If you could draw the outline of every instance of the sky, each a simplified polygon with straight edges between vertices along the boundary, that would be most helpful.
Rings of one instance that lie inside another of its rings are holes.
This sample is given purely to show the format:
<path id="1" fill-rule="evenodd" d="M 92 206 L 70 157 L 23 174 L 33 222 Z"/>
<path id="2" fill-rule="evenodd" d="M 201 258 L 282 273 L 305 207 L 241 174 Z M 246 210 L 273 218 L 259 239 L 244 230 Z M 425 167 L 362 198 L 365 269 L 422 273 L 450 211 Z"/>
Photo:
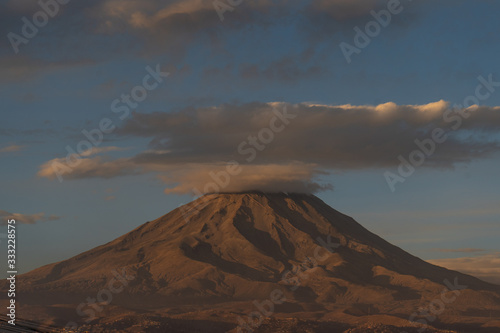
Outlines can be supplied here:
<path id="1" fill-rule="evenodd" d="M 17 220 L 18 266 L 20 273 L 64 259 L 107 242 L 190 201 L 203 192 L 255 190 L 314 193 L 329 205 L 352 217 L 373 232 L 418 257 L 500 283 L 500 217 L 498 168 L 500 160 L 500 74 L 497 60 L 500 52 L 500 24 L 496 17 L 500 4 L 492 0 L 417 1 L 339 0 L 296 1 L 286 0 L 223 1 L 202 0 L 164 1 L 154 0 L 46 1 L 0 0 L 0 113 L 0 191 L 1 247 L 5 246 L 6 219 L 13 217 Z"/>

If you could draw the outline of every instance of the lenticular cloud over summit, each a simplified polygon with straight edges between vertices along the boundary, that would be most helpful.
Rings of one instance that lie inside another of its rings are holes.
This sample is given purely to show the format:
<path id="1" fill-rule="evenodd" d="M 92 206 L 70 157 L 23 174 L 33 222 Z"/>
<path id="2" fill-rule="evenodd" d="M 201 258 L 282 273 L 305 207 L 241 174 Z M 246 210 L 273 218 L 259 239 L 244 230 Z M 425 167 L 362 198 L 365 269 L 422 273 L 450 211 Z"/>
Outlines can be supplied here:
<path id="1" fill-rule="evenodd" d="M 113 135 L 149 138 L 148 147 L 134 156 L 114 159 L 98 154 L 107 151 L 101 148 L 95 153 L 82 152 L 78 163 L 62 172 L 57 167 L 65 164 L 65 158 L 52 159 L 41 166 L 38 175 L 52 179 L 61 176 L 66 179 L 99 177 L 104 178 L 156 172 L 159 179 L 167 185 L 166 193 L 214 192 L 213 182 L 223 191 L 269 190 L 299 192 L 315 192 L 330 186 L 317 180 L 320 175 L 336 170 L 397 167 L 399 155 L 405 156 L 431 137 L 436 128 L 442 129 L 444 141 L 426 159 L 424 166 L 438 168 L 449 168 L 476 158 L 486 158 L 500 150 L 499 142 L 485 136 L 499 131 L 500 107 L 474 106 L 466 108 L 453 108 L 448 102 L 442 101 L 421 105 L 400 105 L 390 102 L 377 105 L 326 105 L 310 103 L 291 104 L 282 102 L 264 103 L 251 103 L 240 105 L 226 104 L 214 107 L 189 108 L 174 112 L 134 113 Z"/>

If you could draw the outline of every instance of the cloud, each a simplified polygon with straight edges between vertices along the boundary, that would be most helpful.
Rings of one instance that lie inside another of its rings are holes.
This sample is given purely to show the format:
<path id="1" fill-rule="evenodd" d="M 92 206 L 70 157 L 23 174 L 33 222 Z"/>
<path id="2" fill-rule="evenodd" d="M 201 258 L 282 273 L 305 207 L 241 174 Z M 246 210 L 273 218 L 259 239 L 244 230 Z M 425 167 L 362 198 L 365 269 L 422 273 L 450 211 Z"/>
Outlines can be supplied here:
<path id="1" fill-rule="evenodd" d="M 141 1 L 129 0 L 88 0 L 84 2 L 76 2 L 66 5 L 61 5 L 57 15 L 50 19 L 50 27 L 41 28 L 35 39 L 30 39 L 28 45 L 20 44 L 20 57 L 12 57 L 13 51 L 7 38 L 0 41 L 3 50 L 0 54 L 0 70 L 8 75 L 6 82 L 11 79 L 26 79 L 32 77 L 28 74 L 44 69 L 45 60 L 38 50 L 43 47 L 46 53 L 52 55 L 51 67 L 59 63 L 76 67 L 81 61 L 90 62 L 106 61 L 124 53 L 147 57 L 154 55 L 168 55 L 176 57 L 183 55 L 188 47 L 204 42 L 210 48 L 221 41 L 219 37 L 220 33 L 243 29 L 249 24 L 263 25 L 274 24 L 276 15 L 269 16 L 262 13 L 277 5 L 272 1 L 260 1 L 245 4 L 245 10 L 231 12 L 233 20 L 224 23 L 220 21 L 212 1 L 198 0 L 145 0 Z M 0 31 L 11 32 L 21 35 L 23 24 L 22 17 L 30 18 L 42 8 L 35 2 L 28 5 L 18 5 L 11 3 L 1 7 L 0 16 Z M 83 38 L 91 40 L 100 52 L 87 48 L 80 42 Z M 283 13 L 287 1 L 283 1 L 279 7 Z"/>
<path id="2" fill-rule="evenodd" d="M 87 157 L 95 155 L 109 152 L 114 151 L 122 151 L 130 149 L 125 147 L 109 146 L 105 146 L 107 147 L 93 147 L 90 149 L 83 152 L 80 156 L 84 156 Z"/>
<path id="3" fill-rule="evenodd" d="M 271 80 L 281 81 L 287 83 L 296 82 L 300 80 L 305 80 L 313 78 L 317 78 L 322 76 L 331 75 L 328 69 L 324 68 L 313 61 L 309 64 L 303 64 L 306 62 L 299 57 L 287 55 L 277 60 L 272 61 L 268 64 L 263 66 L 260 64 L 242 63 L 239 67 L 239 76 L 244 79 L 259 79 L 268 81 Z"/>
<path id="4" fill-rule="evenodd" d="M 355 1 L 349 0 L 315 0 L 310 3 L 309 8 L 309 12 L 318 14 L 320 13 L 325 14 L 334 19 L 341 21 L 361 17 L 370 13 L 370 11 L 381 5 L 384 1 L 376 0 L 359 0 Z"/>
<path id="5" fill-rule="evenodd" d="M 56 136 L 57 132 L 53 129 L 45 129 L 41 128 L 33 129 L 25 129 L 5 128 L 0 128 L 0 136 L 11 136 L 9 137 L 17 136 L 28 137 L 26 136 L 35 137 L 52 137 Z"/>
<path id="6" fill-rule="evenodd" d="M 142 45 L 136 51 L 140 56 L 163 55 L 167 54 L 174 59 L 178 60 L 185 55 L 188 48 L 194 45 L 198 46 L 203 45 L 213 50 L 223 50 L 224 36 L 235 31 L 241 31 L 249 26 L 266 27 L 277 24 L 277 20 L 289 13 L 291 1 L 284 0 L 280 1 L 263 0 L 248 2 L 238 8 L 224 13 L 227 18 L 221 23 L 213 1 L 197 0 L 172 0 L 168 1 L 152 0 L 139 1 L 123 0 L 106 0 L 88 9 L 89 16 L 92 20 L 94 34 L 109 35 L 119 34 L 126 35 L 133 39 L 136 45 Z"/>
<path id="7" fill-rule="evenodd" d="M 443 252 L 448 253 L 473 253 L 484 252 L 488 251 L 484 249 L 470 248 L 462 248 L 458 249 L 435 249 L 435 251 Z"/>
<path id="8" fill-rule="evenodd" d="M 331 187 L 327 185 L 323 185 L 313 180 L 316 170 L 315 166 L 299 163 L 279 165 L 275 164 L 257 165 L 233 165 L 229 167 L 235 169 L 234 175 L 227 171 L 228 165 L 200 164 L 187 165 L 181 168 L 175 168 L 166 174 L 159 177 L 163 182 L 170 186 L 164 190 L 166 194 L 174 193 L 178 194 L 191 193 L 195 194 L 217 192 L 236 192 L 257 190 L 267 192 L 293 192 L 308 193 L 320 191 Z"/>
<path id="9" fill-rule="evenodd" d="M 29 224 L 34 224 L 40 222 L 52 221 L 59 220 L 61 217 L 54 215 L 46 216 L 46 214 L 44 213 L 31 214 L 31 215 L 16 213 L 11 213 L 4 210 L 0 210 L 0 225 L 7 225 L 7 221 L 10 219 L 15 219 L 16 223 Z"/>
<path id="10" fill-rule="evenodd" d="M 159 32 L 164 35 L 168 35 L 175 31 L 183 33 L 197 33 L 212 28 L 222 26 L 212 1 L 198 0 L 172 0 L 168 1 L 152 0 L 147 0 L 139 2 L 130 0 L 106 0 L 93 7 L 90 13 L 102 23 L 97 30 L 109 32 L 123 31 L 127 29 L 146 30 L 155 34 Z M 295 0 L 260 0 L 229 6 L 233 9 L 225 11 L 225 16 L 231 16 L 231 20 L 224 18 L 224 29 L 244 26 L 250 23 L 257 24 L 263 24 L 272 22 L 277 18 L 285 16 L 294 10 L 300 9 L 304 4 Z M 319 13 L 327 13 L 331 19 L 342 21 L 366 16 L 374 9 L 382 6 L 386 2 L 379 0 L 316 0 L 305 3 L 306 10 L 298 11 L 309 17 Z"/>
<path id="11" fill-rule="evenodd" d="M 106 147 L 94 147 L 78 155 L 69 155 L 64 158 L 56 158 L 48 161 L 41 165 L 37 174 L 40 177 L 51 179 L 59 178 L 58 175 L 65 175 L 65 179 L 99 178 L 111 178 L 126 175 L 133 175 L 141 173 L 140 167 L 136 165 L 128 158 L 124 158 L 113 160 L 100 156 L 93 156 L 100 154 L 115 151 L 121 151 L 129 149 L 115 146 L 110 146 Z"/>
<path id="12" fill-rule="evenodd" d="M 31 80 L 37 77 L 37 75 L 50 72 L 51 73 L 58 71 L 63 71 L 70 68 L 88 66 L 96 63 L 93 61 L 88 59 L 68 60 L 58 60 L 54 61 L 42 60 L 32 56 L 24 55 L 18 54 L 20 55 L 7 55 L 0 58 L 0 72 L 2 75 L 0 79 L 0 83 L 11 83 L 16 81 Z"/>
<path id="13" fill-rule="evenodd" d="M 84 156 L 65 178 L 111 177 L 154 172 L 158 174 L 160 179 L 167 184 L 166 193 L 186 193 L 195 187 L 201 191 L 214 177 L 209 175 L 220 173 L 229 161 L 236 161 L 242 169 L 242 173 L 232 178 L 226 190 L 268 190 L 277 189 L 300 192 L 317 191 L 326 188 L 317 181 L 324 173 L 338 170 L 397 167 L 400 162 L 398 155 L 406 156 L 419 147 L 415 140 L 429 145 L 429 139 L 436 127 L 448 131 L 448 139 L 435 147 L 435 152 L 428 157 L 424 166 L 435 168 L 453 168 L 456 164 L 488 157 L 500 151 L 500 145 L 494 138 L 500 127 L 500 107 L 475 107 L 459 110 L 452 110 L 447 102 L 439 101 L 422 105 L 397 105 L 393 103 L 386 103 L 374 106 L 366 105 L 359 106 L 347 105 L 336 106 L 306 103 L 294 104 L 279 102 L 270 103 L 228 104 L 215 107 L 191 108 L 171 113 L 134 113 L 115 133 L 120 136 L 149 138 L 149 148 L 132 157 L 111 160 L 100 157 Z M 38 176 L 54 179 L 56 175 L 53 163 L 65 164 L 64 159 L 54 159 L 41 166 Z M 470 114 L 467 119 L 460 118 L 458 112 Z"/>
<path id="14" fill-rule="evenodd" d="M 281 132 L 275 134 L 271 143 L 258 153 L 260 162 L 281 164 L 299 161 L 333 169 L 349 169 L 383 167 L 391 167 L 399 164 L 398 155 L 409 153 L 417 148 L 415 139 L 423 140 L 429 137 L 435 128 L 450 129 L 456 122 L 447 123 L 443 118 L 443 113 L 451 111 L 448 103 L 441 101 L 422 105 L 399 105 L 388 103 L 375 106 L 357 106 L 347 105 L 335 106 L 311 104 L 255 103 L 183 110 L 175 113 L 154 113 L 144 114 L 136 113 L 118 130 L 119 134 L 150 138 L 150 148 L 157 153 L 142 153 L 134 158 L 137 163 L 177 164 L 182 163 L 204 163 L 210 160 L 227 161 L 252 145 L 243 145 L 238 149 L 241 143 L 266 128 L 275 116 L 274 110 L 286 110 L 287 114 L 293 113 L 297 118 Z M 440 167 L 451 167 L 458 163 L 488 156 L 500 150 L 499 142 L 482 138 L 482 134 L 494 134 L 500 127 L 500 107 L 478 107 L 457 131 L 452 131 L 445 143 L 440 144 L 435 153 L 428 158 L 427 166 Z M 244 153 L 244 161 L 251 153 Z M 448 117 L 458 117 L 450 112 Z"/>
<path id="15" fill-rule="evenodd" d="M 130 175 L 134 175 L 142 173 L 139 167 L 127 159 L 108 160 L 101 157 L 97 157 L 87 158 L 81 157 L 72 164 L 65 158 L 56 158 L 48 161 L 41 165 L 37 174 L 40 177 L 44 177 L 50 179 L 54 179 L 58 178 L 58 174 L 63 175 L 65 179 L 103 178 L 113 178 L 119 176 Z"/>
<path id="16" fill-rule="evenodd" d="M 206 67 L 203 71 L 203 81 L 206 84 L 211 84 L 216 80 L 227 81 L 243 79 L 251 83 L 256 82 L 258 83 L 263 82 L 277 81 L 283 84 L 293 84 L 305 80 L 309 80 L 328 77 L 332 77 L 332 71 L 324 65 L 324 58 L 315 57 L 315 52 L 304 52 L 299 55 L 287 55 L 281 56 L 276 59 L 269 61 L 262 60 L 258 62 L 242 62 L 237 65 L 230 63 L 226 63 L 221 66 Z"/>
<path id="17" fill-rule="evenodd" d="M 228 52 L 225 37 L 234 32 L 239 33 L 249 28 L 266 29 L 270 27 L 285 24 L 300 31 L 308 31 L 302 36 L 296 37 L 309 44 L 321 33 L 321 40 L 332 44 L 332 35 L 341 30 L 352 32 L 353 20 L 368 17 L 370 10 L 380 7 L 384 2 L 377 0 L 317 0 L 305 2 L 294 0 L 268 0 L 246 1 L 224 13 L 225 18 L 222 23 L 212 1 L 200 0 L 88 0 L 60 6 L 58 14 L 50 20 L 50 26 L 39 30 L 40 37 L 32 38 L 27 45 L 20 45 L 22 55 L 13 58 L 10 42 L 7 38 L 0 40 L 0 45 L 4 51 L 0 53 L 0 70 L 5 73 L 5 81 L 31 78 L 33 73 L 65 67 L 77 66 L 115 59 L 117 55 L 128 54 L 148 58 L 153 55 L 168 56 L 177 61 L 186 54 L 189 47 L 203 45 L 212 50 Z M 21 17 L 30 17 L 42 8 L 35 2 L 17 4 L 11 1 L 0 12 L 0 30 L 6 34 L 10 32 L 21 34 L 22 25 Z M 85 39 L 91 39 L 95 49 L 86 47 L 78 41 Z M 51 56 L 51 62 L 47 62 L 39 51 L 42 47 Z M 314 75 L 316 69 L 310 68 Z"/>
<path id="18" fill-rule="evenodd" d="M 256 190 L 271 192 L 291 192 L 310 193 L 332 188 L 330 185 L 323 185 L 313 180 L 316 175 L 322 173 L 315 166 L 297 163 L 278 165 L 245 165 L 235 166 L 239 171 L 233 174 L 227 172 L 228 164 L 218 163 L 201 163 L 178 165 L 164 165 L 153 163 L 145 163 L 137 164 L 132 158 L 107 161 L 98 156 L 91 158 L 81 158 L 75 166 L 69 168 L 64 158 L 50 160 L 41 166 L 37 176 L 52 179 L 58 178 L 58 174 L 64 179 L 103 178 L 107 179 L 121 176 L 151 173 L 157 173 L 159 180 L 166 184 L 165 193 L 169 194 L 173 193 L 180 194 L 189 193 L 193 194 L 217 192 L 234 192 Z M 105 200 L 113 200 L 115 196 L 108 196 Z"/>
<path id="19" fill-rule="evenodd" d="M 8 146 L 1 148 L 0 149 L 0 153 L 3 153 L 16 152 L 21 150 L 24 149 L 25 146 L 19 145 L 14 145 L 16 144 Z"/>
<path id="20" fill-rule="evenodd" d="M 444 267 L 453 270 L 459 271 L 466 274 L 472 275 L 489 282 L 497 284 L 500 284 L 500 252 L 487 254 L 481 256 L 456 258 L 452 259 L 443 259 L 427 260 L 432 264 Z"/>

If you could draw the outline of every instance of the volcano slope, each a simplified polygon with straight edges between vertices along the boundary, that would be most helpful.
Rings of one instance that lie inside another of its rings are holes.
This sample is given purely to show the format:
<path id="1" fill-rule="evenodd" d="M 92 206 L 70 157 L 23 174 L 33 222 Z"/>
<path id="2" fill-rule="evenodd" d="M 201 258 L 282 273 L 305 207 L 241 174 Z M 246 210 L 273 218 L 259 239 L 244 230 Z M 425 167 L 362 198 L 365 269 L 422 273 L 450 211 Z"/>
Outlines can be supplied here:
<path id="1" fill-rule="evenodd" d="M 97 331 L 116 330 L 122 332 L 246 332 L 263 330 L 271 319 L 290 325 L 290 320 L 306 321 L 320 327 L 332 325 L 327 332 L 342 332 L 360 325 L 382 324 L 430 332 L 432 327 L 468 332 L 500 332 L 500 287 L 467 275 L 429 264 L 378 237 L 347 216 L 335 210 L 312 194 L 255 193 L 208 194 L 108 243 L 64 261 L 44 266 L 18 277 L 18 317 L 50 325 L 83 327 Z M 9 289 L 4 281 L 2 290 Z M 3 297 L 1 306 L 7 303 Z"/>

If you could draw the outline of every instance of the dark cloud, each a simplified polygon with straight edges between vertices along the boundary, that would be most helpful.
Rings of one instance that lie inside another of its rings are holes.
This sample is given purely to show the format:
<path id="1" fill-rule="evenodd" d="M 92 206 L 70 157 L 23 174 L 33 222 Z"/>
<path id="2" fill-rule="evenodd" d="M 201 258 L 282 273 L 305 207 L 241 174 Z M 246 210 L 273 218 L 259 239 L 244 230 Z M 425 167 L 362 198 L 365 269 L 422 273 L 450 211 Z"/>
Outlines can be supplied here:
<path id="1" fill-rule="evenodd" d="M 217 52 L 227 52 L 226 37 L 232 32 L 241 32 L 251 28 L 265 28 L 285 24 L 308 32 L 298 37 L 306 46 L 318 42 L 315 37 L 322 35 L 321 40 L 336 46 L 338 41 L 333 42 L 331 34 L 340 31 L 352 32 L 353 24 L 370 18 L 370 10 L 383 7 L 385 1 L 371 0 L 324 0 L 303 2 L 295 0 L 270 0 L 246 1 L 226 12 L 225 19 L 221 22 L 212 1 L 200 0 L 146 0 L 142 1 L 124 0 L 88 0 L 83 2 L 73 1 L 61 6 L 55 17 L 51 18 L 48 25 L 40 28 L 38 34 L 25 45 L 20 45 L 20 56 L 15 61 L 11 57 L 14 53 L 7 38 L 0 40 L 0 71 L 10 74 L 22 73 L 18 76 L 24 79 L 33 68 L 38 70 L 48 64 L 52 66 L 79 66 L 82 62 L 90 64 L 126 56 L 141 56 L 147 58 L 154 56 L 168 57 L 170 62 L 182 59 L 189 47 L 202 45 Z M 37 2 L 9 1 L 0 10 L 0 30 L 5 36 L 10 32 L 20 34 L 23 24 L 22 17 L 32 18 L 33 14 L 42 9 Z M 275 68 L 260 69 L 262 75 L 281 78 L 300 75 L 290 59 L 282 59 Z M 301 68 L 307 75 L 316 74 L 319 68 Z M 247 76 L 251 68 L 243 68 Z M 336 28 L 330 29 L 331 24 Z"/>
<path id="2" fill-rule="evenodd" d="M 65 5 L 61 5 L 55 16 L 49 19 L 49 24 L 40 28 L 35 37 L 29 39 L 28 44 L 19 44 L 20 54 L 26 56 L 18 60 L 29 63 L 28 58 L 43 60 L 43 56 L 56 61 L 79 61 L 83 60 L 104 61 L 123 53 L 148 57 L 152 55 L 164 55 L 166 51 L 169 56 L 176 58 L 183 55 L 188 46 L 203 43 L 211 47 L 221 42 L 219 35 L 227 31 L 240 30 L 251 24 L 262 26 L 273 24 L 277 14 L 283 15 L 286 9 L 285 5 L 288 1 L 277 2 L 271 1 L 262 1 L 250 2 L 230 13 L 232 18 L 223 24 L 219 19 L 212 1 L 192 0 L 146 0 L 142 1 L 124 0 L 89 0 L 84 2 L 72 1 Z M 3 5 L 0 11 L 0 30 L 4 36 L 11 32 L 22 36 L 23 17 L 31 21 L 34 14 L 42 9 L 37 2 L 19 4 L 12 1 Z M 0 41 L 3 50 L 0 54 L 0 62 L 9 62 L 9 55 L 15 55 L 9 39 L 5 38 Z M 39 51 L 44 48 L 44 55 Z"/>
<path id="3" fill-rule="evenodd" d="M 440 101 L 424 105 L 399 105 L 388 103 L 372 106 L 354 106 L 350 105 L 334 106 L 313 104 L 255 103 L 240 105 L 227 104 L 218 107 L 192 108 L 173 113 L 135 113 L 115 132 L 120 136 L 150 138 L 149 149 L 133 157 L 116 160 L 109 160 L 88 156 L 65 177 L 72 178 L 100 177 L 107 178 L 123 175 L 152 172 L 158 173 L 161 180 L 168 185 L 167 193 L 186 193 L 196 187 L 201 193 L 207 184 L 217 178 L 227 191 L 248 190 L 284 190 L 300 192 L 321 190 L 325 186 L 317 181 L 319 175 L 335 170 L 396 167 L 400 162 L 398 155 L 405 156 L 419 148 L 416 141 L 429 143 L 436 128 L 440 128 L 447 132 L 448 138 L 444 143 L 434 143 L 435 151 L 427 159 L 425 167 L 450 168 L 459 163 L 487 157 L 500 150 L 500 143 L 493 139 L 500 128 L 500 107 L 473 107 L 457 110 L 451 109 L 448 103 Z M 38 175 L 49 178 L 56 178 L 52 164 L 55 160 L 64 164 L 64 159 L 56 159 L 48 162 L 42 166 Z M 229 161 L 237 161 L 240 172 L 229 180 L 224 175 Z"/>
<path id="4" fill-rule="evenodd" d="M 461 121 L 461 126 L 455 131 L 451 130 L 458 120 L 447 122 L 442 116 L 448 112 L 448 117 L 458 117 L 445 101 L 422 105 L 398 105 L 389 103 L 373 106 L 334 106 L 309 104 L 263 103 L 254 103 L 242 105 L 224 105 L 219 107 L 190 109 L 175 113 L 134 114 L 118 132 L 124 135 L 151 137 L 150 148 L 169 152 L 161 153 L 144 153 L 134 159 L 139 163 L 192 163 L 227 160 L 238 155 L 238 143 L 266 128 L 274 115 L 274 109 L 284 110 L 297 116 L 284 131 L 275 135 L 276 139 L 264 150 L 259 153 L 259 160 L 271 163 L 286 163 L 299 160 L 306 163 L 314 163 L 328 168 L 343 169 L 382 167 L 394 166 L 399 163 L 397 155 L 408 153 L 417 148 L 415 139 L 423 140 L 431 136 L 434 129 L 439 128 L 453 132 L 428 160 L 428 166 L 451 167 L 455 164 L 486 156 L 499 150 L 499 143 L 480 137 L 486 133 L 495 133 L 500 127 L 500 108 L 480 107 L 471 113 L 470 118 Z"/>

